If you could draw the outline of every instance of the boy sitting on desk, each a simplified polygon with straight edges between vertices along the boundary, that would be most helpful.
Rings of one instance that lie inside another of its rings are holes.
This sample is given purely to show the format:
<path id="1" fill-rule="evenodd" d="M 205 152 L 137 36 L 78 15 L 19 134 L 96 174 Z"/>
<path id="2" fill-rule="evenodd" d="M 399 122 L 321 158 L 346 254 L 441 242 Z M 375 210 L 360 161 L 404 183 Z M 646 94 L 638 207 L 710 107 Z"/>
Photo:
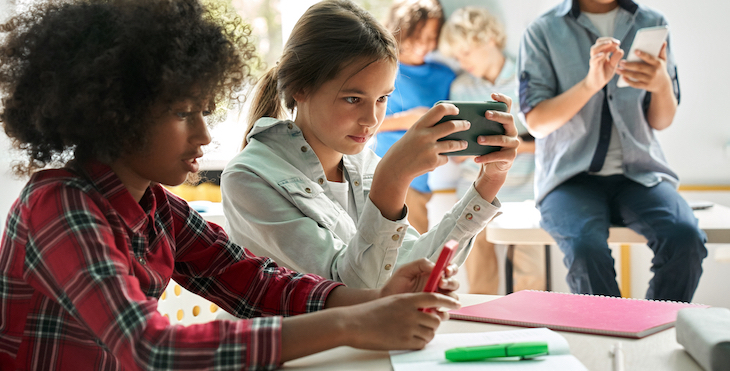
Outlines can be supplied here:
<path id="1" fill-rule="evenodd" d="M 638 29 L 666 24 L 664 17 L 658 12 L 628 0 L 566 0 L 533 22 L 524 33 L 518 57 L 520 105 L 530 131 L 536 138 L 536 201 L 542 216 L 541 226 L 551 234 L 565 254 L 564 261 L 569 270 L 567 280 L 572 292 L 616 296 L 621 296 L 615 277 L 614 262 L 607 244 L 608 230 L 611 223 L 624 225 L 646 237 L 655 255 L 651 268 L 654 274 L 646 294 L 647 299 L 691 301 L 702 272 L 701 264 L 707 253 L 704 245 L 706 238 L 688 205 L 677 192 L 678 176 L 669 168 L 654 133 L 671 125 L 679 100 L 677 72 L 668 41 L 656 57 L 638 51 L 641 62 L 626 62 L 621 59 L 632 43 Z M 617 88 L 619 77 L 627 78 L 630 87 Z"/>

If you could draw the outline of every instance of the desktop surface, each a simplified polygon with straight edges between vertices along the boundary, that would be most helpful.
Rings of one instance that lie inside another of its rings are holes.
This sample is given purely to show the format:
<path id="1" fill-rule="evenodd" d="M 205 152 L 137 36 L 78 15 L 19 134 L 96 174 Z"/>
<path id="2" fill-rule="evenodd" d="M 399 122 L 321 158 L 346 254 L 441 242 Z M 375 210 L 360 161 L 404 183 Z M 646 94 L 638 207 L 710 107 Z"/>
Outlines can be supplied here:
<path id="1" fill-rule="evenodd" d="M 631 339 L 557 331 L 570 343 L 571 353 L 576 357 L 591 371 L 613 370 L 613 359 L 610 351 L 616 343 L 621 342 L 624 353 L 625 370 L 675 370 L 689 371 L 702 369 L 676 341 L 675 329 L 674 327 L 640 339 Z M 330 350 L 285 363 L 282 369 L 303 370 L 392 370 L 388 351 L 372 351 L 360 350 L 347 347 L 339 347 Z M 437 332 L 438 334 L 515 330 L 523 327 L 497 325 L 457 320 L 450 320 L 442 323 Z M 467 306 L 499 298 L 500 296 L 463 294 L 459 296 L 463 306 Z"/>
<path id="2" fill-rule="evenodd" d="M 498 215 L 487 225 L 487 238 L 491 243 L 508 245 L 517 244 L 556 244 L 549 234 L 540 227 L 540 213 L 535 207 L 535 203 L 529 200 L 524 202 L 503 202 Z M 719 243 L 723 244 L 730 243 L 730 207 L 715 204 L 711 207 L 693 211 L 699 222 L 699 226 L 707 235 L 707 243 Z M 609 229 L 608 242 L 621 244 L 646 243 L 646 239 L 629 228 L 614 226 Z"/>

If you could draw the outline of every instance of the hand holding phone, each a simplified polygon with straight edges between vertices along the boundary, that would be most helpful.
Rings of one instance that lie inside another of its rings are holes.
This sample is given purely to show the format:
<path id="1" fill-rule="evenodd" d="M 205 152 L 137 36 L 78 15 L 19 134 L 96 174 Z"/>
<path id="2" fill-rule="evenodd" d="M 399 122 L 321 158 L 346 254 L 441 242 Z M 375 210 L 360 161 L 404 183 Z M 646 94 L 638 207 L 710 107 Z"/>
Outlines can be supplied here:
<path id="1" fill-rule="evenodd" d="M 430 274 L 423 291 L 426 292 L 436 292 L 438 289 L 438 285 L 442 277 L 444 276 L 446 267 L 449 265 L 453 257 L 458 246 L 458 242 L 454 240 L 450 240 L 444 244 L 438 259 L 433 269 Z M 425 311 L 430 312 L 430 308 L 426 308 Z"/>
<path id="2" fill-rule="evenodd" d="M 439 139 L 439 141 L 448 140 L 463 140 L 468 143 L 468 147 L 464 150 L 452 152 L 444 153 L 444 155 L 451 156 L 463 156 L 468 155 L 479 156 L 496 151 L 500 150 L 500 147 L 494 146 L 485 146 L 477 143 L 477 138 L 482 135 L 503 135 L 505 131 L 501 123 L 486 119 L 485 114 L 488 111 L 496 111 L 507 112 L 507 104 L 503 102 L 491 101 L 446 101 L 438 101 L 436 104 L 445 103 L 449 103 L 455 105 L 459 110 L 459 114 L 444 116 L 437 124 L 454 120 L 463 120 L 468 121 L 472 124 L 468 130 L 454 133 Z"/>
<path id="3" fill-rule="evenodd" d="M 663 26 L 649 27 L 640 29 L 637 31 L 626 60 L 628 62 L 640 62 L 641 60 L 636 54 L 637 50 L 641 51 L 650 55 L 657 57 L 668 34 L 668 26 L 664 25 Z M 617 82 L 617 87 L 628 87 L 629 85 L 622 75 Z"/>

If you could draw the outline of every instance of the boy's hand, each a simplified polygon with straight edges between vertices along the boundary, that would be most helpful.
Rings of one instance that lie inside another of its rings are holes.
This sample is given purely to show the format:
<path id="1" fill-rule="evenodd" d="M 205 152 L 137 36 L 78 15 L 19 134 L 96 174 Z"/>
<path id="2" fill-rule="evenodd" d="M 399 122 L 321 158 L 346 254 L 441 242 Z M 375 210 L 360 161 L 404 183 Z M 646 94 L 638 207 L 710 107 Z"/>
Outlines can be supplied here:
<path id="1" fill-rule="evenodd" d="M 617 69 L 617 73 L 624 77 L 629 86 L 639 89 L 643 89 L 653 93 L 657 93 L 667 89 L 671 89 L 671 79 L 666 68 L 666 41 L 662 46 L 658 58 L 641 51 L 636 51 L 637 56 L 643 61 L 639 62 L 629 62 L 621 60 Z"/>
<path id="2" fill-rule="evenodd" d="M 402 293 L 415 293 L 422 292 L 430 274 L 435 264 L 424 257 L 405 265 L 398 269 L 384 286 L 380 290 L 380 298 Z M 458 299 L 458 297 L 454 292 L 459 288 L 459 284 L 456 280 L 454 276 L 458 272 L 458 268 L 454 263 L 446 267 L 445 273 L 439 283 L 438 288 L 440 293 Z"/>
<path id="3" fill-rule="evenodd" d="M 518 133 L 514 122 L 514 118 L 510 113 L 512 102 L 510 98 L 504 95 L 495 93 L 490 97 L 494 100 L 503 102 L 507 104 L 508 108 L 507 112 L 487 111 L 485 115 L 487 119 L 501 123 L 505 130 L 505 135 L 497 135 L 479 136 L 477 142 L 481 145 L 497 146 L 502 148 L 500 150 L 476 157 L 473 161 L 482 164 L 479 176 L 475 182 L 476 189 L 484 199 L 491 202 L 504 182 L 508 171 L 511 167 L 516 155 L 519 144 Z"/>
<path id="4" fill-rule="evenodd" d="M 597 39 L 596 43 L 591 47 L 590 51 L 589 70 L 588 74 L 584 80 L 586 87 L 593 93 L 602 89 L 613 77 L 616 72 L 617 67 L 625 52 L 620 47 L 620 41 L 611 37 L 602 37 Z"/>

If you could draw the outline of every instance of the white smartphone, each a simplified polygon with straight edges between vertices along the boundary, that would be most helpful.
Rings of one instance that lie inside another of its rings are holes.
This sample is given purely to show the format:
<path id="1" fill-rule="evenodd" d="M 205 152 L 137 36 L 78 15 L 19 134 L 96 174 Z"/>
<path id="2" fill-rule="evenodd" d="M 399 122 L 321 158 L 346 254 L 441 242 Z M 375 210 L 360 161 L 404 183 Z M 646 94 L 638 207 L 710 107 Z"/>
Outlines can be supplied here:
<path id="1" fill-rule="evenodd" d="M 655 57 L 658 56 L 662 46 L 668 35 L 668 26 L 664 25 L 662 26 L 650 27 L 639 29 L 636 34 L 626 59 L 629 62 L 637 62 L 642 60 L 636 55 L 636 51 L 639 50 Z M 617 87 L 627 87 L 629 86 L 622 75 L 617 82 Z"/>

